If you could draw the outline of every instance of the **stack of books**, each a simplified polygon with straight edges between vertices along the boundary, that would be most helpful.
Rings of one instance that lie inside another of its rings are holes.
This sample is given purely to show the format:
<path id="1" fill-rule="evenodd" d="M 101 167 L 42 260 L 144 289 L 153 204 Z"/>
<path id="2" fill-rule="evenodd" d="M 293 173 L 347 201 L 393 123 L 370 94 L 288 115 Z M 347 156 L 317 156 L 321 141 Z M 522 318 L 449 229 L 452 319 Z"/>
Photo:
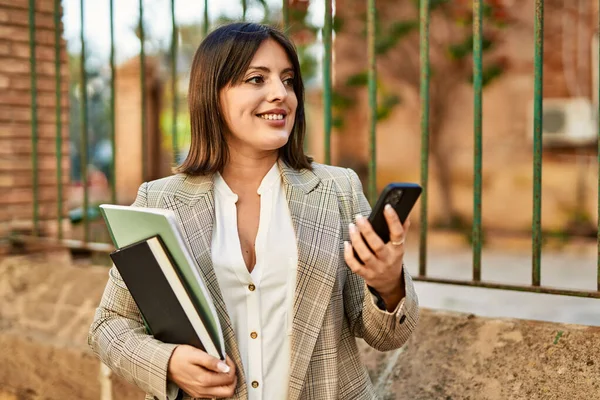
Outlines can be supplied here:
<path id="1" fill-rule="evenodd" d="M 209 354 L 220 359 L 225 360 L 225 345 L 217 313 L 209 293 L 202 279 L 174 214 L 171 210 L 105 204 L 100 206 L 101 211 L 116 249 L 110 256 L 138 307 L 148 330 L 156 339 L 166 343 L 187 344 L 203 350 Z"/>

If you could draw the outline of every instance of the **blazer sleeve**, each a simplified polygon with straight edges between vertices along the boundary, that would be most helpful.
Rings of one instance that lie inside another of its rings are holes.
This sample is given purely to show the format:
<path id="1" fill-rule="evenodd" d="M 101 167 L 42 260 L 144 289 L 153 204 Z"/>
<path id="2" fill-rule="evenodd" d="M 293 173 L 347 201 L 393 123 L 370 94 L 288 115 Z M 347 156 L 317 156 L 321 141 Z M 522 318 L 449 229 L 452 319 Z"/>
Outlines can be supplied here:
<path id="1" fill-rule="evenodd" d="M 344 303 L 351 330 L 356 337 L 362 338 L 373 348 L 380 351 L 387 351 L 401 347 L 409 338 L 417 325 L 419 314 L 418 299 L 409 273 L 403 268 L 406 296 L 400 302 L 394 312 L 388 312 L 377 307 L 374 296 L 368 290 L 363 278 L 352 272 L 348 267 L 346 281 L 344 289 Z M 361 183 L 354 170 L 348 169 L 351 186 L 352 206 L 351 221 L 345 221 L 345 226 L 354 219 L 354 215 L 360 214 L 366 217 L 370 214 L 371 208 L 363 192 Z M 349 240 L 347 228 L 343 226 L 345 234 L 344 240 Z"/>
<path id="2" fill-rule="evenodd" d="M 88 335 L 88 343 L 94 353 L 113 371 L 129 382 L 134 384 L 147 393 L 161 400 L 172 400 L 177 396 L 179 389 L 172 383 L 167 384 L 167 369 L 169 360 L 176 345 L 160 342 L 147 333 L 139 310 L 131 295 L 117 270 L 113 265 L 109 272 L 109 278 Z M 143 183 L 139 190 L 134 206 L 147 206 L 147 183 Z"/>

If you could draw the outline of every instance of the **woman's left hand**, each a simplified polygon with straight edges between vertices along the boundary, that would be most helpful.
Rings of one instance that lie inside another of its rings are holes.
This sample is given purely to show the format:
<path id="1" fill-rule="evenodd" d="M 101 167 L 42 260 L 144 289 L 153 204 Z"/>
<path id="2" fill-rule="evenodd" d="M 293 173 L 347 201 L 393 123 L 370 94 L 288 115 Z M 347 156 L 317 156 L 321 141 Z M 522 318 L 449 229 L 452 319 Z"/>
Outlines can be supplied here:
<path id="1" fill-rule="evenodd" d="M 364 216 L 356 216 L 356 225 L 351 223 L 349 227 L 351 244 L 345 241 L 344 257 L 347 264 L 352 271 L 362 277 L 368 285 L 377 291 L 383 298 L 389 308 L 395 304 L 388 304 L 389 300 L 397 304 L 404 296 L 403 271 L 403 259 L 405 252 L 404 242 L 411 222 L 407 219 L 403 227 L 395 210 L 387 204 L 383 212 L 390 231 L 390 240 L 387 244 L 376 234 L 371 225 Z M 355 256 L 353 250 L 354 248 L 363 264 Z"/>

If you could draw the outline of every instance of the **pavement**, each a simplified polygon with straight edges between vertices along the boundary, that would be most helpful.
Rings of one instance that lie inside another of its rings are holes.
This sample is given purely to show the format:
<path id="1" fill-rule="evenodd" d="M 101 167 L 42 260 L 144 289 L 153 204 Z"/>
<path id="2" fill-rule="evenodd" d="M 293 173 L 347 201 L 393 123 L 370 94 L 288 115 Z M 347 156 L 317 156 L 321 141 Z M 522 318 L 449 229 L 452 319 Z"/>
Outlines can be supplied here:
<path id="1" fill-rule="evenodd" d="M 415 283 L 421 306 L 432 309 L 463 312 L 486 317 L 503 317 L 600 326 L 600 299 L 532 293 L 421 282 Z M 541 286 L 589 291 L 597 291 L 597 263 L 598 251 L 595 241 L 588 241 L 568 244 L 550 245 L 542 249 Z M 532 259 L 530 246 L 531 240 L 510 241 L 496 240 L 482 249 L 482 281 L 486 281 L 529 286 L 531 283 Z M 427 253 L 427 276 L 441 278 L 464 280 L 472 280 L 472 249 L 459 237 L 445 235 L 441 236 L 431 235 Z M 418 234 L 411 233 L 405 257 L 405 263 L 412 276 L 417 276 L 419 255 L 418 244 Z"/>

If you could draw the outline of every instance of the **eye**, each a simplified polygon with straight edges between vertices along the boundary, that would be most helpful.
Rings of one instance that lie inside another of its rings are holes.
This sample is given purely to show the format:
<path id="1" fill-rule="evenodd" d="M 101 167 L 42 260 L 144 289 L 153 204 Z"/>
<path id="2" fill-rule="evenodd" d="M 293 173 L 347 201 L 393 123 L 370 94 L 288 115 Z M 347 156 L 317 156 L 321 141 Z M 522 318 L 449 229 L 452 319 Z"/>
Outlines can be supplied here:
<path id="1" fill-rule="evenodd" d="M 264 83 L 264 79 L 263 77 L 259 75 L 260 76 L 256 76 L 249 78 L 250 79 L 246 80 L 246 83 L 257 84 L 259 84 Z"/>
<path id="2" fill-rule="evenodd" d="M 295 81 L 293 77 L 289 77 L 291 78 L 287 78 L 283 80 L 284 84 L 291 87 L 293 86 L 294 82 Z"/>

